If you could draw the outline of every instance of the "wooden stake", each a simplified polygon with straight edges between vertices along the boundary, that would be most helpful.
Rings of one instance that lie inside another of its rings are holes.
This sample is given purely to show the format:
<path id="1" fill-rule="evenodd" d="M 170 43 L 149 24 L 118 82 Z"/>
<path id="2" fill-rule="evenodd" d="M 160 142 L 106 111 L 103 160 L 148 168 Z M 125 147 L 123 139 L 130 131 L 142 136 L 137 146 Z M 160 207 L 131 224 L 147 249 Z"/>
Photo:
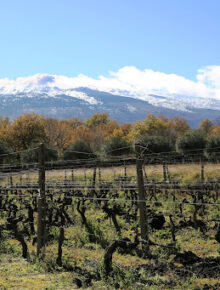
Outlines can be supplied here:
<path id="1" fill-rule="evenodd" d="M 141 157 L 140 148 L 137 144 L 135 147 L 136 155 L 136 167 L 137 173 L 138 189 L 139 197 L 138 195 L 139 203 L 138 201 L 140 213 L 140 219 L 141 237 L 143 242 L 142 243 L 142 247 L 144 255 L 149 255 L 149 239 L 148 220 L 146 208 L 146 196 L 144 184 L 143 171 L 143 161 Z"/>
<path id="2" fill-rule="evenodd" d="M 202 161 L 201 166 L 201 182 L 204 183 L 204 178 L 205 180 L 204 173 L 204 164 Z"/>
<path id="3" fill-rule="evenodd" d="M 163 167 L 163 177 L 164 181 L 167 181 L 167 179 L 166 166 L 164 162 Z"/>
<path id="4" fill-rule="evenodd" d="M 38 215 L 37 234 L 37 255 L 39 256 L 42 252 L 42 250 L 45 244 L 45 149 L 44 144 L 41 144 L 39 148 L 39 188 L 38 207 Z"/>
<path id="5" fill-rule="evenodd" d="M 99 184 L 101 184 L 101 168 L 99 166 Z"/>
<path id="6" fill-rule="evenodd" d="M 74 180 L 74 172 L 72 168 L 71 173 L 71 177 L 73 183 Z"/>

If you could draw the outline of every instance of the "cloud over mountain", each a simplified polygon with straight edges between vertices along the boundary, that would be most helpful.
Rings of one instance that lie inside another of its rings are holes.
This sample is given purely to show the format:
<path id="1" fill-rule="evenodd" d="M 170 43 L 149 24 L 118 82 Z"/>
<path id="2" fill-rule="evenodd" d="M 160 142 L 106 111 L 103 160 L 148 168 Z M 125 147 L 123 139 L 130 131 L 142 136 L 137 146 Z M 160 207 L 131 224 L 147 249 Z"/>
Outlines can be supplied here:
<path id="1" fill-rule="evenodd" d="M 209 66 L 199 69 L 196 76 L 196 81 L 190 80 L 182 76 L 174 74 L 167 74 L 162 72 L 154 71 L 150 69 L 140 70 L 133 66 L 126 66 L 115 72 L 109 72 L 108 77 L 100 76 L 96 79 L 81 74 L 76 77 L 68 77 L 59 75 L 39 74 L 28 77 L 21 77 L 14 80 L 4 79 L 0 79 L 0 94 L 37 93 L 41 92 L 42 93 L 46 92 L 52 94 L 63 92 L 80 87 L 85 87 L 102 91 L 138 98 L 144 100 L 148 100 L 148 95 L 155 94 L 168 97 L 171 96 L 183 96 L 187 97 L 220 99 L 220 66 Z"/>

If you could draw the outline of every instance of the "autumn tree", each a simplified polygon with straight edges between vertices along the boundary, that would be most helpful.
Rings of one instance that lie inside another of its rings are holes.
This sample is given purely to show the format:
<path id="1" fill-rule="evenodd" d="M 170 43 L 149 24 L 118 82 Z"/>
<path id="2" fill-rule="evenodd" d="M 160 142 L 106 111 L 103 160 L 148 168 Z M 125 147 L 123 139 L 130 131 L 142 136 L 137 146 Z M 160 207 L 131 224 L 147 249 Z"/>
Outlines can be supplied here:
<path id="1" fill-rule="evenodd" d="M 100 125 L 107 124 L 110 122 L 110 119 L 107 113 L 95 113 L 94 115 L 89 118 L 88 117 L 85 121 L 85 124 L 88 128 L 93 129 L 98 126 Z"/>
<path id="2" fill-rule="evenodd" d="M 78 127 L 74 130 L 73 129 L 72 142 L 74 142 L 78 140 L 85 141 L 83 142 L 91 143 L 93 139 L 93 132 L 88 128 L 82 125 Z"/>
<path id="3" fill-rule="evenodd" d="M 178 136 L 182 134 L 188 130 L 190 130 L 190 127 L 186 119 L 182 117 L 178 117 L 170 118 L 165 117 L 162 115 L 160 115 L 159 118 L 165 122 L 167 128 L 167 132 L 169 136 L 177 137 Z"/>
<path id="4" fill-rule="evenodd" d="M 119 127 L 115 128 L 110 137 L 118 137 L 123 138 L 127 139 L 126 138 L 132 129 L 132 124 L 130 123 L 122 123 Z"/>
<path id="5" fill-rule="evenodd" d="M 93 136 L 92 146 L 95 151 L 101 150 L 100 149 L 101 147 L 105 141 L 106 140 L 112 136 L 113 132 L 117 127 L 118 129 L 118 125 L 116 121 L 111 121 L 107 123 L 102 123 L 91 129 Z"/>
<path id="6" fill-rule="evenodd" d="M 0 116 L 0 139 L 5 140 L 6 140 L 7 133 L 9 128 L 10 124 L 9 118 L 7 117 L 3 118 L 5 117 Z"/>
<path id="7" fill-rule="evenodd" d="M 63 121 L 68 124 L 72 129 L 76 129 L 77 127 L 82 126 L 84 122 L 80 118 L 76 117 L 74 117 L 74 118 Z"/>
<path id="8" fill-rule="evenodd" d="M 42 116 L 32 113 L 34 114 L 25 114 L 20 116 L 8 127 L 7 134 L 5 134 L 4 139 L 14 150 L 24 150 L 29 148 L 32 143 L 46 142 L 48 140 L 47 139 L 44 127 L 44 120 Z"/>
<path id="9" fill-rule="evenodd" d="M 3 118 L 5 117 L 0 116 L 0 129 L 3 128 L 7 127 L 10 123 L 9 118 L 7 117 Z"/>
<path id="10" fill-rule="evenodd" d="M 200 122 L 199 126 L 199 130 L 200 128 L 204 133 L 205 131 L 205 134 L 209 135 L 211 132 L 213 127 L 213 123 L 208 119 L 204 119 L 204 120 Z"/>
<path id="11" fill-rule="evenodd" d="M 174 117 L 176 118 L 168 118 L 162 115 L 158 116 L 154 116 L 153 114 L 149 114 L 145 120 L 136 122 L 131 130 L 128 135 L 128 139 L 132 141 L 136 140 L 138 137 L 147 134 L 151 136 L 163 136 L 170 139 L 174 143 L 177 136 L 178 136 L 182 134 L 190 128 L 187 122 L 184 118 Z"/>
<path id="12" fill-rule="evenodd" d="M 213 125 L 211 128 L 210 135 L 212 136 L 216 136 L 220 135 L 220 125 Z"/>
<path id="13" fill-rule="evenodd" d="M 132 129 L 133 125 L 132 123 L 122 123 L 119 127 L 120 130 L 122 130 L 124 136 L 127 136 Z"/>
<path id="14" fill-rule="evenodd" d="M 65 121 L 61 121 L 53 118 L 47 118 L 46 120 L 45 118 L 44 124 L 45 132 L 49 143 L 60 150 L 61 150 L 69 144 L 71 143 L 73 136 L 73 129 Z"/>

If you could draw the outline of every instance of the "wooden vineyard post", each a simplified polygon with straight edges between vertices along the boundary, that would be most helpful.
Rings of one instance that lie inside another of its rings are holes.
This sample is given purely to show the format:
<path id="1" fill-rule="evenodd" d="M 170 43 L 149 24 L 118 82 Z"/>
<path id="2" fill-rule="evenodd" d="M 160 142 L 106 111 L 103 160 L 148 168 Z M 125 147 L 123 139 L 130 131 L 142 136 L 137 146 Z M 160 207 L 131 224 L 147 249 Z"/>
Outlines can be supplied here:
<path id="1" fill-rule="evenodd" d="M 126 186 L 127 180 L 127 168 L 124 160 L 124 182 Z"/>
<path id="2" fill-rule="evenodd" d="M 22 182 L 22 173 L 20 176 L 20 185 L 21 187 L 23 183 Z"/>
<path id="3" fill-rule="evenodd" d="M 38 206 L 38 213 L 37 232 L 37 255 L 39 256 L 42 252 L 42 250 L 45 244 L 45 195 L 45 149 L 44 144 L 41 144 L 39 148 L 39 187 Z"/>
<path id="4" fill-rule="evenodd" d="M 86 181 L 87 177 L 86 172 L 86 167 L 84 170 L 84 183 L 86 187 L 86 185 L 87 179 Z"/>
<path id="5" fill-rule="evenodd" d="M 163 178 L 166 183 L 167 179 L 166 165 L 164 161 L 163 166 Z"/>
<path id="6" fill-rule="evenodd" d="M 138 198 L 139 202 L 138 203 L 140 215 L 140 225 L 141 231 L 142 247 L 144 255 L 148 256 L 149 254 L 149 237 L 148 224 L 148 220 L 146 208 L 146 197 L 144 184 L 143 171 L 143 161 L 141 157 L 140 146 L 136 144 L 135 148 L 136 154 L 136 169 L 137 173 L 138 189 Z"/>
<path id="7" fill-rule="evenodd" d="M 96 164 L 95 164 L 93 169 L 93 173 L 92 184 L 92 190 L 95 190 L 96 182 Z"/>
<path id="8" fill-rule="evenodd" d="M 73 183 L 74 181 L 74 172 L 72 168 L 71 173 L 71 179 Z"/>
<path id="9" fill-rule="evenodd" d="M 204 183 L 204 164 L 202 160 L 201 165 L 201 182 Z"/>
<path id="10" fill-rule="evenodd" d="M 99 176 L 99 186 L 101 183 L 101 169 L 99 165 L 99 172 L 98 170 Z"/>
<path id="11" fill-rule="evenodd" d="M 10 176 L 10 187 L 13 187 L 13 179 L 11 173 Z"/>

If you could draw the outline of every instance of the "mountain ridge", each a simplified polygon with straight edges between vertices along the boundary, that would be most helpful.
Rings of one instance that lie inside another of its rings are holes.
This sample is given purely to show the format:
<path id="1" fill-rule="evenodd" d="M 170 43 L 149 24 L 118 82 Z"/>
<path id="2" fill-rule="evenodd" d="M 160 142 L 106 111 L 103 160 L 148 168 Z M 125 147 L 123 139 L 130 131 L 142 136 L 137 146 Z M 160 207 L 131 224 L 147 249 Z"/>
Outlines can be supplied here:
<path id="1" fill-rule="evenodd" d="M 220 116 L 220 100 L 213 97 L 212 91 L 208 91 L 207 97 L 204 97 L 204 84 L 198 83 L 193 83 L 191 97 L 188 85 L 192 85 L 192 82 L 181 77 L 176 77 L 168 75 L 163 76 L 163 85 L 158 87 L 155 85 L 157 78 L 161 76 L 154 72 L 146 71 L 142 72 L 132 67 L 124 67 L 114 74 L 109 79 L 101 76 L 97 80 L 81 75 L 75 78 L 71 78 L 59 75 L 39 74 L 33 76 L 20 78 L 14 80 L 0 79 L 0 115 L 9 117 L 13 119 L 22 114 L 33 112 L 44 115 L 47 117 L 55 117 L 59 119 L 66 119 L 75 117 L 86 118 L 97 112 L 107 112 L 111 118 L 120 122 L 134 122 L 146 118 L 147 114 L 151 113 L 157 115 L 163 114 L 168 117 L 173 117 L 177 116 L 186 118 L 192 127 L 196 127 L 202 119 L 208 118 L 213 121 Z M 151 89 L 149 73 L 153 76 L 154 83 Z M 199 97 L 199 91 L 203 92 L 203 97 Z M 180 81 L 184 83 L 176 84 L 174 83 Z M 132 77 L 136 77 L 135 81 Z M 183 86 L 186 85 L 187 89 Z"/>
<path id="2" fill-rule="evenodd" d="M 123 96 L 103 91 L 96 90 L 86 87 L 81 87 L 65 90 L 56 90 L 56 92 L 51 93 L 50 89 L 44 87 L 42 91 L 16 92 L 13 94 L 0 94 L 0 115 L 9 117 L 13 119 L 22 114 L 35 112 L 36 113 L 45 115 L 47 117 L 55 117 L 59 119 L 66 119 L 76 117 L 84 119 L 89 117 L 95 113 L 107 112 L 111 118 L 116 120 L 120 123 L 125 122 L 134 122 L 146 118 L 147 114 L 151 113 L 157 115 L 163 114 L 168 117 L 172 118 L 177 116 L 186 118 L 192 127 L 196 127 L 202 119 L 209 118 L 210 120 L 214 120 L 220 116 L 220 102 L 216 100 L 217 104 L 217 109 L 211 109 L 209 104 L 206 108 L 204 103 L 198 107 L 194 105 L 191 106 L 188 98 L 187 97 L 182 110 L 180 105 L 178 109 L 175 109 L 177 104 L 183 102 L 183 98 L 177 99 L 156 95 L 148 96 L 154 100 L 154 101 L 159 100 L 155 105 L 152 101 L 143 100 L 129 96 Z M 172 101 L 176 103 L 172 107 Z"/>

